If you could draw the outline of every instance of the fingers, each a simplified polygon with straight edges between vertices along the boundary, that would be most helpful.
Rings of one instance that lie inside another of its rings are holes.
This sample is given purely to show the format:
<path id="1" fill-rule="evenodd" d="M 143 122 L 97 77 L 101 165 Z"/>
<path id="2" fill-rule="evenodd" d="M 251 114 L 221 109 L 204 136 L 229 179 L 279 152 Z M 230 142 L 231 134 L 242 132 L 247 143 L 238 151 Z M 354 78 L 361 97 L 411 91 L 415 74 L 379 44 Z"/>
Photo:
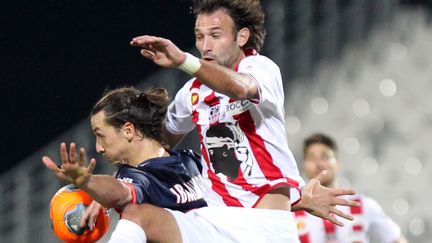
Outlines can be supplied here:
<path id="1" fill-rule="evenodd" d="M 46 167 L 54 172 L 57 172 L 59 168 L 58 167 L 56 163 L 50 158 L 47 156 L 43 156 L 42 159 L 42 161 Z"/>
<path id="2" fill-rule="evenodd" d="M 353 219 L 352 215 L 344 213 L 344 212 L 340 210 L 335 207 L 332 207 L 330 210 L 331 213 L 335 215 L 339 215 L 338 216 L 349 220 L 353 220 Z"/>
<path id="3" fill-rule="evenodd" d="M 321 183 L 328 175 L 329 172 L 327 170 L 323 170 L 319 175 L 313 178 L 313 179 L 317 180 Z"/>
<path id="4" fill-rule="evenodd" d="M 76 163 L 77 160 L 76 145 L 75 143 L 71 143 L 70 145 L 69 154 L 69 163 L 73 164 Z"/>
<path id="5" fill-rule="evenodd" d="M 343 189 L 333 189 L 334 193 L 335 196 L 348 195 L 354 195 L 357 193 L 352 189 L 345 189 L 341 188 Z"/>
<path id="6" fill-rule="evenodd" d="M 131 42 L 129 43 L 133 46 L 135 46 L 142 47 L 142 46 L 154 43 L 156 43 L 162 39 L 163 38 L 155 37 L 156 36 L 142 35 L 144 36 L 140 36 L 133 38 Z"/>
<path id="7" fill-rule="evenodd" d="M 336 197 L 333 201 L 333 205 L 350 206 L 359 207 L 360 205 L 361 204 L 357 201 L 350 200 L 348 199 L 338 198 Z"/>
<path id="8" fill-rule="evenodd" d="M 62 164 L 64 164 L 68 163 L 69 160 L 66 145 L 65 143 L 61 143 L 60 148 L 60 155 Z"/>
<path id="9" fill-rule="evenodd" d="M 340 221 L 336 219 L 338 218 L 333 217 L 335 216 L 330 215 L 329 216 L 324 219 L 326 219 L 333 223 L 334 224 L 342 227 L 343 226 L 345 225 Z"/>
<path id="10" fill-rule="evenodd" d="M 100 204 L 95 201 L 93 201 L 86 210 L 83 215 L 81 219 L 80 225 L 81 227 L 85 227 L 87 225 L 92 231 L 95 226 L 96 220 L 99 213 L 100 205 Z"/>
<path id="11" fill-rule="evenodd" d="M 96 164 L 96 160 L 94 159 L 95 158 L 91 159 L 89 164 L 87 168 L 90 174 L 91 173 L 92 173 L 94 169 Z"/>
<path id="12" fill-rule="evenodd" d="M 85 150 L 84 148 L 80 148 L 80 152 L 78 164 L 81 166 L 83 165 L 86 159 L 86 155 Z"/>
<path id="13" fill-rule="evenodd" d="M 151 51 L 144 49 L 143 49 L 140 51 L 143 56 L 149 59 L 153 59 L 155 55 L 155 53 Z"/>

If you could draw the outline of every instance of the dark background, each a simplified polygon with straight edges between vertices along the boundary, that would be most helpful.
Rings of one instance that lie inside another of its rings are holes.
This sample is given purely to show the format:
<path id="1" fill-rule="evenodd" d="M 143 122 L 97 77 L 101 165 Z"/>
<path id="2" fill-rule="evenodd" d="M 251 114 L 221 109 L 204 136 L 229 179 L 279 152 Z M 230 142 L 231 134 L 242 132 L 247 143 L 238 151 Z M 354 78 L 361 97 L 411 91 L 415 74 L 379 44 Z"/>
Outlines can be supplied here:
<path id="1" fill-rule="evenodd" d="M 14 165 L 88 116 L 92 105 L 98 100 L 103 90 L 129 84 L 135 84 L 160 68 L 140 56 L 138 50 L 129 45 L 131 38 L 143 34 L 159 35 L 169 38 L 183 49 L 190 49 L 194 43 L 193 32 L 194 18 L 190 13 L 191 0 L 128 0 L 124 1 L 94 0 L 48 0 L 35 1 L 16 0 L 0 2 L 0 105 L 1 109 L 0 130 L 0 174 Z M 406 5 L 424 4 L 431 7 L 432 0 L 399 0 Z M 304 0 L 289 0 L 287 4 L 295 4 Z M 290 74 L 297 70 L 285 69 Z"/>
<path id="2" fill-rule="evenodd" d="M 127 84 L 135 84 L 160 68 L 141 57 L 138 50 L 129 45 L 131 38 L 143 34 L 159 35 L 169 38 L 184 50 L 193 46 L 193 30 L 194 18 L 190 13 L 190 1 L 182 0 L 130 0 L 124 1 L 70 0 L 32 1 L 17 0 L 0 3 L 0 81 L 1 93 L 0 104 L 2 116 L 0 120 L 1 135 L 0 174 L 88 116 L 92 105 L 96 102 L 104 89 L 116 87 Z"/>

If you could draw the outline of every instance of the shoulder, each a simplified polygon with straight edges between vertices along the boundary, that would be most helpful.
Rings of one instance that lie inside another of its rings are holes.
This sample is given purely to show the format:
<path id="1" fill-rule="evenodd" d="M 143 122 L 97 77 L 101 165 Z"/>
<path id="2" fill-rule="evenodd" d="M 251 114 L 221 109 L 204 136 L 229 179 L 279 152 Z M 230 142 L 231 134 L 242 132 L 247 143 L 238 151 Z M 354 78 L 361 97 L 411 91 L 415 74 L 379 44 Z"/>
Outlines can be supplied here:
<path id="1" fill-rule="evenodd" d="M 195 78 L 191 78 L 177 91 L 175 97 L 175 101 L 172 101 L 171 104 L 174 105 L 176 100 L 178 102 L 183 99 L 187 99 L 188 101 L 190 94 L 191 96 L 190 92 L 196 85 L 197 87 L 197 79 Z"/>
<path id="2" fill-rule="evenodd" d="M 179 154 L 183 164 L 185 164 L 188 169 L 192 169 L 190 167 L 198 169 L 198 171 L 201 171 L 202 169 L 201 160 L 201 156 L 197 153 L 195 152 L 191 149 L 180 149 L 182 150 L 177 150 L 175 151 Z"/>
<path id="3" fill-rule="evenodd" d="M 183 155 L 193 158 L 200 158 L 200 155 L 192 150 L 193 149 L 181 149 L 177 150 L 174 150 L 178 153 L 182 155 Z"/>
<path id="4" fill-rule="evenodd" d="M 149 180 L 148 175 L 147 173 L 137 168 L 132 167 L 125 165 L 121 165 L 123 166 L 120 166 L 115 176 L 118 180 L 129 183 L 136 183 L 147 184 Z"/>
<path id="5" fill-rule="evenodd" d="M 185 90 L 189 91 L 192 88 L 194 84 L 197 79 L 194 77 L 190 79 L 186 81 L 186 82 L 180 90 Z"/>
<path id="6" fill-rule="evenodd" d="M 250 55 L 252 56 L 248 56 L 241 61 L 239 65 L 239 69 L 242 68 L 247 68 L 253 66 L 259 66 L 277 69 L 279 69 L 278 65 L 272 60 L 269 58 L 265 56 L 261 55 Z"/>

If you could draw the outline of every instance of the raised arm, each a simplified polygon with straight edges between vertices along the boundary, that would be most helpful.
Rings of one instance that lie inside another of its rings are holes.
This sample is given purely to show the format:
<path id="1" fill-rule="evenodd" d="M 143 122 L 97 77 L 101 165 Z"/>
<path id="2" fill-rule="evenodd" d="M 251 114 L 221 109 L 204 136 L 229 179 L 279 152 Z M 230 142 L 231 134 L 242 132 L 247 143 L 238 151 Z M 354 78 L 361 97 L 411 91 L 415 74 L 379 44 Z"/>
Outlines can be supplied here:
<path id="1" fill-rule="evenodd" d="M 144 35 L 132 39 L 131 45 L 141 48 L 141 54 L 145 57 L 151 60 L 156 64 L 163 67 L 178 68 L 196 77 L 207 86 L 216 91 L 235 99 L 257 99 L 259 94 L 257 82 L 248 74 L 238 73 L 231 69 L 212 62 L 201 59 L 201 60 L 181 50 L 174 44 L 170 40 L 159 37 Z"/>
<path id="2" fill-rule="evenodd" d="M 95 200 L 103 206 L 107 208 L 122 208 L 128 203 L 132 201 L 132 196 L 129 188 L 118 181 L 114 177 L 106 175 L 93 175 L 92 172 L 96 164 L 95 159 L 91 159 L 87 167 L 85 164 L 85 149 L 81 148 L 78 156 L 76 152 L 76 147 L 75 143 L 70 143 L 70 149 L 69 154 L 65 143 L 61 143 L 60 147 L 61 163 L 60 167 L 49 156 L 44 156 L 42 160 L 46 167 L 52 171 L 56 176 L 57 178 L 66 183 L 75 185 L 85 191 Z"/>

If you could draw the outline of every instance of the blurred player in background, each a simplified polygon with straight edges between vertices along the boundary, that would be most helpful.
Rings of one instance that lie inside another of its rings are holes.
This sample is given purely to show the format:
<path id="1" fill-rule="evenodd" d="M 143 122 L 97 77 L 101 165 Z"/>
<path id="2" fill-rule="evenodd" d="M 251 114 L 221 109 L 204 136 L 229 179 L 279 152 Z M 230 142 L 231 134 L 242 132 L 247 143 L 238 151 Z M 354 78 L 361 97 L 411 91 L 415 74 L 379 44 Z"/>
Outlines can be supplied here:
<path id="1" fill-rule="evenodd" d="M 355 219 L 352 221 L 341 219 L 344 223 L 344 227 L 339 227 L 327 220 L 313 216 L 302 211 L 298 211 L 294 213 L 298 228 L 300 239 L 302 243 L 318 243 L 339 242 L 343 243 L 356 242 L 367 243 L 370 239 L 374 239 L 381 243 L 404 243 L 406 241 L 399 228 L 384 212 L 378 203 L 373 199 L 362 194 L 347 196 L 350 200 L 358 201 L 361 207 L 338 207 L 340 210 L 352 215 Z M 328 170 L 327 176 L 321 181 L 324 186 L 332 188 L 337 188 L 336 181 L 337 174 L 340 172 L 341 165 L 337 157 L 337 146 L 334 140 L 330 137 L 324 134 L 317 133 L 312 135 L 305 139 L 303 149 L 304 160 L 302 168 L 305 175 L 309 178 L 313 178 L 324 170 Z"/>

